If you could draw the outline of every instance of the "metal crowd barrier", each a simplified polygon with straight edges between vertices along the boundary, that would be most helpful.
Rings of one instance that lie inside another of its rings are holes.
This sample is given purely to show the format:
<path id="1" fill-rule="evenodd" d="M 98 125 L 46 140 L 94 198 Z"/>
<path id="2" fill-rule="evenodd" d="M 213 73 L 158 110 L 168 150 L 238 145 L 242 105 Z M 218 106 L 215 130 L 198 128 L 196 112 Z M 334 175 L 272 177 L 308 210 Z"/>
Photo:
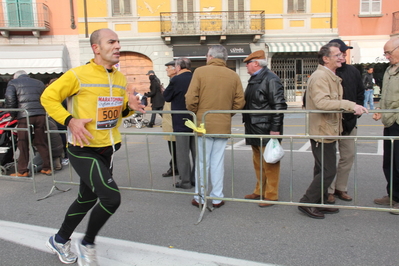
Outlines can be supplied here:
<path id="1" fill-rule="evenodd" d="M 18 124 L 14 127 L 0 127 L 0 130 L 9 131 L 13 134 L 15 134 L 19 131 L 28 131 L 29 154 L 30 168 L 28 165 L 28 169 L 31 168 L 30 172 L 31 178 L 24 177 L 18 176 L 13 176 L 7 175 L 7 169 L 2 165 L 0 166 L 1 170 L 0 176 L 13 179 L 26 180 L 32 180 L 34 193 L 36 193 L 36 175 L 34 169 L 36 167 L 33 162 L 34 152 L 33 148 L 31 135 L 32 135 L 33 130 L 32 126 L 29 121 L 29 113 L 26 109 L 10 108 L 1 108 L 0 111 L 7 112 L 25 112 L 27 121 L 27 125 L 30 125 L 26 128 L 18 128 Z M 7 147 L 13 150 L 13 162 L 11 163 L 15 170 L 15 173 L 17 173 L 17 160 L 16 156 L 17 152 L 17 144 L 14 139 L 14 137 L 11 137 L 11 147 Z M 51 155 L 51 145 L 50 147 L 50 157 Z M 53 169 L 52 160 L 51 162 L 51 166 Z"/>
<path id="2" fill-rule="evenodd" d="M 392 209 L 392 204 L 389 208 L 383 207 L 358 206 L 358 184 L 357 165 L 358 159 L 357 150 L 358 142 L 364 140 L 390 140 L 392 149 L 395 140 L 399 140 L 399 137 L 369 136 L 339 136 L 335 137 L 327 136 L 313 136 L 309 135 L 309 115 L 312 113 L 337 113 L 333 111 L 299 110 L 269 111 L 263 111 L 226 110 L 222 111 L 209 111 L 204 114 L 203 119 L 209 114 L 218 113 L 242 113 L 270 113 L 301 114 L 305 114 L 305 130 L 304 135 L 257 135 L 235 134 L 206 134 L 199 136 L 195 133 L 152 132 L 143 130 L 134 132 L 122 132 L 123 143 L 127 143 L 129 136 L 145 136 L 145 147 L 147 155 L 146 159 L 148 163 L 148 179 L 151 187 L 147 188 L 133 185 L 134 177 L 131 171 L 131 163 L 129 158 L 132 154 L 129 150 L 129 145 L 123 145 L 125 155 L 127 171 L 127 185 L 118 187 L 121 189 L 137 191 L 180 194 L 202 196 L 194 192 L 172 189 L 160 189 L 154 188 L 154 178 L 152 172 L 152 163 L 149 142 L 150 136 L 175 136 L 182 135 L 195 137 L 197 150 L 196 161 L 197 166 L 199 161 L 198 152 L 198 148 L 206 149 L 203 147 L 198 147 L 197 137 L 218 137 L 229 138 L 231 143 L 232 169 L 234 169 L 234 140 L 238 139 L 253 138 L 267 139 L 268 138 L 280 138 L 284 141 L 289 141 L 289 150 L 283 160 L 289 160 L 290 173 L 289 182 L 289 199 L 284 201 L 252 200 L 235 197 L 234 177 L 234 171 L 231 172 L 232 186 L 231 196 L 222 198 L 211 197 L 207 194 L 203 195 L 204 203 L 200 208 L 200 213 L 197 224 L 201 221 L 206 210 L 212 211 L 214 209 L 207 206 L 207 201 L 212 199 L 236 202 L 249 203 L 268 203 L 278 205 L 297 206 L 320 207 L 332 207 L 323 202 L 319 204 L 301 203 L 294 200 L 293 193 L 294 189 L 293 185 L 294 181 L 294 157 L 293 146 L 294 140 L 307 140 L 315 138 L 326 139 L 354 139 L 355 143 L 355 156 L 353 168 L 354 188 L 354 196 L 353 205 L 344 205 L 334 204 L 334 208 L 344 209 L 399 212 L 399 210 Z M 58 184 L 79 185 L 79 183 L 74 181 L 74 173 L 71 167 L 69 167 L 69 180 L 59 180 L 55 178 L 59 175 L 53 171 L 53 186 L 49 194 L 39 200 L 44 199 L 50 196 L 54 190 L 65 191 L 69 190 L 62 190 L 57 187 Z M 195 123 L 197 122 L 194 113 L 186 111 L 148 111 L 147 114 L 157 113 L 160 114 L 177 114 L 188 113 L 192 115 Z M 399 110 L 370 110 L 370 113 L 397 113 Z M 56 133 L 65 134 L 66 131 L 60 131 L 48 130 L 47 134 Z M 34 184 L 34 192 L 36 193 L 35 177 L 33 172 L 32 177 Z M 311 160 L 309 168 L 313 169 L 314 160 Z M 14 131 L 19 130 L 30 130 L 28 129 L 9 129 Z M 204 179 L 205 188 L 207 179 L 205 174 Z M 324 159 L 322 156 L 322 169 L 324 165 Z M 173 184 L 177 181 L 174 175 Z M 204 157 L 204 165 L 207 164 Z M 391 168 L 393 165 L 393 161 L 391 161 Z M 51 142 L 49 146 L 51 152 Z M 139 160 L 144 160 L 142 156 Z M 261 168 L 261 178 L 263 168 Z M 392 183 L 392 173 L 391 175 L 391 185 Z M 227 177 L 227 171 L 224 176 Z M 200 184 L 199 180 L 195 181 Z M 197 167 L 196 171 L 200 171 Z M 392 184 L 390 189 L 392 190 Z"/>

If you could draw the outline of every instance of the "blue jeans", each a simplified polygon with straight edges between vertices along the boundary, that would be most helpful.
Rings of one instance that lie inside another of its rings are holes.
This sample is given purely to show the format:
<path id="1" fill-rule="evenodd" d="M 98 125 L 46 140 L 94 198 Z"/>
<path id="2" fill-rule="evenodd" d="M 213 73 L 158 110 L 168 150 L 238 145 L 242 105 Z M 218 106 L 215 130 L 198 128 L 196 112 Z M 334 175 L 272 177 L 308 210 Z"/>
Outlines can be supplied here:
<path id="1" fill-rule="evenodd" d="M 211 178 L 212 190 L 210 194 L 211 197 L 217 197 L 224 198 L 223 190 L 224 168 L 224 158 L 225 150 L 228 138 L 220 138 L 206 137 L 205 140 L 206 160 L 207 181 L 206 183 L 208 188 L 209 186 L 208 180 L 210 175 Z M 195 191 L 197 194 L 201 186 L 201 195 L 205 194 L 204 193 L 204 169 L 203 138 L 198 136 L 198 148 L 199 164 L 195 167 L 199 167 L 200 173 L 200 184 L 196 181 Z M 219 204 L 222 200 L 213 200 L 212 203 L 215 204 Z M 194 197 L 197 202 L 200 202 L 199 195 Z M 196 169 L 195 174 L 198 181 L 198 169 Z"/>
<path id="2" fill-rule="evenodd" d="M 367 104 L 368 102 L 370 106 L 370 110 L 373 110 L 374 108 L 374 104 L 373 100 L 374 101 L 373 97 L 374 91 L 373 89 L 368 89 L 370 90 L 366 90 L 365 93 L 364 103 L 364 107 L 367 108 Z"/>

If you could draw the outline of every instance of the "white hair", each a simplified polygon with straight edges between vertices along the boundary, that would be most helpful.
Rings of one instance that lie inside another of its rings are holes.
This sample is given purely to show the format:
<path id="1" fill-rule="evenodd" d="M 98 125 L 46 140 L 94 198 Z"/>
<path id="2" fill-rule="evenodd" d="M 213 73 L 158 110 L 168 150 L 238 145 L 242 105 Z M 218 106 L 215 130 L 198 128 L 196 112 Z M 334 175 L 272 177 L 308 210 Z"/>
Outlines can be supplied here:
<path id="1" fill-rule="evenodd" d="M 265 59 L 256 59 L 251 61 L 257 61 L 259 65 L 259 66 L 263 67 L 267 66 L 267 60 Z"/>
<path id="2" fill-rule="evenodd" d="M 26 75 L 27 74 L 26 71 L 22 70 L 20 70 L 16 72 L 15 73 L 13 77 L 15 79 L 16 79 L 20 76 L 25 74 Z"/>

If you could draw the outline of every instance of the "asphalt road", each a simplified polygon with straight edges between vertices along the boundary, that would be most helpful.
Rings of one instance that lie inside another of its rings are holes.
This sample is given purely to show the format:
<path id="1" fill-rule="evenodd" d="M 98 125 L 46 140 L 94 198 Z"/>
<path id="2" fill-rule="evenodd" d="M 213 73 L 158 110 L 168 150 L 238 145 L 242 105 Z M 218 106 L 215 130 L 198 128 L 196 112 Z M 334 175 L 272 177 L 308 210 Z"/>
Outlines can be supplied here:
<path id="1" fill-rule="evenodd" d="M 103 228 L 97 241 L 100 265 L 268 265 L 397 265 L 398 257 L 396 247 L 397 238 L 396 229 L 399 217 L 382 210 L 341 209 L 340 213 L 327 216 L 324 220 L 311 219 L 298 211 L 296 207 L 286 205 L 298 201 L 312 180 L 313 158 L 303 139 L 282 142 L 287 154 L 281 164 L 280 201 L 287 203 L 262 209 L 255 203 L 228 200 L 224 206 L 211 212 L 206 210 L 201 222 L 196 224 L 200 214 L 199 209 L 191 205 L 192 195 L 173 192 L 194 192 L 173 188 L 173 178 L 164 178 L 160 175 L 167 170 L 169 159 L 166 141 L 155 135 L 128 135 L 124 141 L 128 149 L 128 165 L 125 150 L 119 150 L 115 159 L 115 179 L 120 186 L 139 188 L 122 190 L 122 204 L 116 213 Z M 47 199 L 37 201 L 49 193 L 53 185 L 51 177 L 36 175 L 37 192 L 33 193 L 32 180 L 0 177 L 0 265 L 10 266 L 35 265 L 62 265 L 55 256 L 46 250 L 44 242 L 60 225 L 66 210 L 77 194 L 77 185 L 56 184 L 57 188 L 63 189 L 72 188 L 67 192 L 54 191 Z M 358 142 L 358 154 L 356 168 L 356 184 L 351 174 L 348 193 L 355 197 L 354 186 L 358 187 L 355 201 L 350 202 L 336 201 L 338 206 L 380 207 L 373 203 L 373 199 L 384 196 L 386 183 L 382 173 L 382 159 L 380 145 L 377 140 L 364 140 Z M 224 192 L 226 197 L 240 199 L 253 191 L 256 181 L 252 164 L 252 151 L 238 137 L 234 142 L 234 155 L 227 149 L 225 164 L 226 171 Z M 381 123 L 373 121 L 370 115 L 363 115 L 359 120 L 359 135 L 370 136 L 379 136 L 383 133 Z M 304 135 L 304 116 L 300 114 L 286 115 L 284 132 L 288 135 Z M 159 116 L 155 128 L 120 128 L 125 132 L 161 132 Z M 69 181 L 69 166 L 55 174 L 56 181 Z M 239 114 L 233 119 L 233 132 L 237 134 L 244 133 Z M 75 232 L 74 241 L 84 232 L 87 221 L 87 216 Z M 73 181 L 78 181 L 74 174 Z"/>

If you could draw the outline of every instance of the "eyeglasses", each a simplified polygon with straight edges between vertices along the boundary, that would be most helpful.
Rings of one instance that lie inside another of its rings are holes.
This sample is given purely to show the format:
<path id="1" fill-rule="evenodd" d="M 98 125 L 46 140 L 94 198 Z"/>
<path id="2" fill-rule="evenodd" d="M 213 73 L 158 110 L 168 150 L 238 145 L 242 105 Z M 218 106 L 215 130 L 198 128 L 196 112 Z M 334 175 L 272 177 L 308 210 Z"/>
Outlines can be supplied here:
<path id="1" fill-rule="evenodd" d="M 247 61 L 246 63 L 247 65 L 255 61 L 253 60 L 251 61 Z"/>
<path id="2" fill-rule="evenodd" d="M 338 54 L 330 56 L 333 57 L 333 56 L 338 58 L 343 57 L 343 53 L 340 53 Z"/>
<path id="3" fill-rule="evenodd" d="M 393 50 L 389 51 L 385 51 L 383 55 L 383 56 L 392 55 L 392 54 L 399 46 L 395 47 Z"/>

